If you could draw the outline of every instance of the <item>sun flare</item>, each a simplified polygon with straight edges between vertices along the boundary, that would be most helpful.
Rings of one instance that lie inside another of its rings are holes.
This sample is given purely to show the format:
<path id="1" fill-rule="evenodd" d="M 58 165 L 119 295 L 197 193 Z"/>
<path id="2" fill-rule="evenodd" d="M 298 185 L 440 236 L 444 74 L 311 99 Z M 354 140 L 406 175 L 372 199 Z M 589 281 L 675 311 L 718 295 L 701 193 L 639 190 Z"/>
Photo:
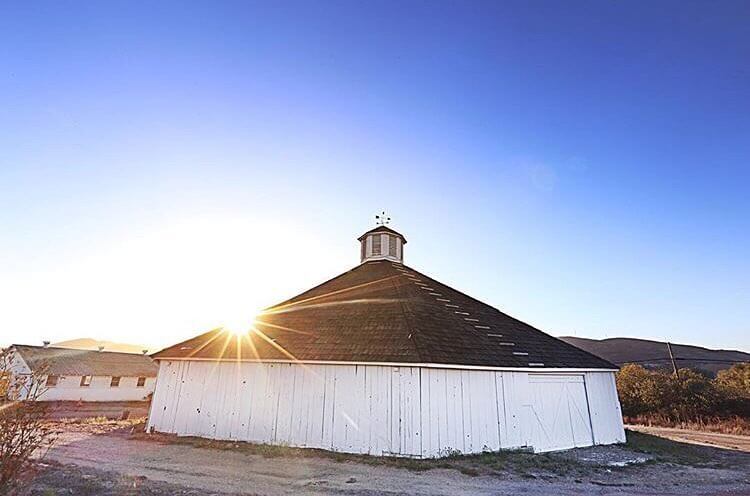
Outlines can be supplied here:
<path id="1" fill-rule="evenodd" d="M 245 335 L 250 333 L 250 329 L 246 329 L 234 328 L 223 327 L 223 330 L 228 333 L 236 336 L 240 336 Z"/>

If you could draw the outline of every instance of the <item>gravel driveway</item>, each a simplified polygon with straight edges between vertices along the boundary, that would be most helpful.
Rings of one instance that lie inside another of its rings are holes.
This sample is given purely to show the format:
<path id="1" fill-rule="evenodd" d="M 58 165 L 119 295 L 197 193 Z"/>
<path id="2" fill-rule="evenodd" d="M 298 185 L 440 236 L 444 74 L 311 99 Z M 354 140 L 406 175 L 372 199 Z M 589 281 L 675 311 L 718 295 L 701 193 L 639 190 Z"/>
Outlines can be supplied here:
<path id="1" fill-rule="evenodd" d="M 492 457 L 463 459 L 452 469 L 450 462 L 431 461 L 434 468 L 415 470 L 392 465 L 382 465 L 335 458 L 331 456 L 269 457 L 244 451 L 231 445 L 225 449 L 208 448 L 186 442 L 160 442 L 133 435 L 122 429 L 109 432 L 101 429 L 94 432 L 68 431 L 47 457 L 54 465 L 47 469 L 44 485 L 37 494 L 50 494 L 43 489 L 55 485 L 54 475 L 70 469 L 91 471 L 86 477 L 98 480 L 116 476 L 171 485 L 171 490 L 137 491 L 128 494 L 162 494 L 173 493 L 196 494 L 257 494 L 262 495 L 329 494 L 365 495 L 384 494 L 433 495 L 528 495 L 532 496 L 605 495 L 750 495 L 750 454 L 700 447 L 694 449 L 709 450 L 700 463 L 688 457 L 686 463 L 657 463 L 653 456 L 627 447 L 599 447 L 576 450 L 538 458 L 526 454 L 523 463 L 533 462 L 521 471 L 518 465 L 492 464 Z M 622 468 L 607 465 L 614 459 L 652 461 Z M 106 494 L 93 488 L 88 494 Z M 545 460 L 545 464 L 536 464 L 535 460 Z M 110 480 L 105 487 L 116 484 Z"/>

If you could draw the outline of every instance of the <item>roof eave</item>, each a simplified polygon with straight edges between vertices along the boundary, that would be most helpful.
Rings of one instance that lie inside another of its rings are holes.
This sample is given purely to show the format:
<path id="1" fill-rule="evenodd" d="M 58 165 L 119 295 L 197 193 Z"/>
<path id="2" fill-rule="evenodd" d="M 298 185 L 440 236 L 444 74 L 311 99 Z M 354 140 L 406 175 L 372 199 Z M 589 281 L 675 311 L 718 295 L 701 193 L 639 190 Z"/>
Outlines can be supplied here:
<path id="1" fill-rule="evenodd" d="M 379 232 L 392 234 L 397 236 L 401 238 L 403 244 L 407 244 L 406 238 L 400 233 L 386 226 L 379 226 L 364 233 L 364 234 L 357 238 L 358 241 L 362 241 L 366 236 Z"/>
<path id="2" fill-rule="evenodd" d="M 473 370 L 536 372 L 617 372 L 619 368 L 579 367 L 521 367 L 456 364 L 405 362 L 377 362 L 355 361 L 309 360 L 267 359 L 243 358 L 239 359 L 231 358 L 209 358 L 189 356 L 189 357 L 166 356 L 164 357 L 155 357 L 154 360 L 179 361 L 202 361 L 225 362 L 270 363 L 282 363 L 314 365 L 360 365 L 394 367 L 410 367 L 427 368 Z"/>

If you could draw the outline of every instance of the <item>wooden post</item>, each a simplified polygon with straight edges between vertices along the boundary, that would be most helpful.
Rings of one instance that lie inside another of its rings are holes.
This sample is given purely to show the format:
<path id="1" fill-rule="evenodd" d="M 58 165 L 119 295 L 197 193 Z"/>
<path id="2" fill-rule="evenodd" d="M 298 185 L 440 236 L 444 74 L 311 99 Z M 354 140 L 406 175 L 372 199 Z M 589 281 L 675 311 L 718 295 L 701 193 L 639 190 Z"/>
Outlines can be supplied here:
<path id="1" fill-rule="evenodd" d="M 676 378 L 679 380 L 679 372 L 676 363 L 675 357 L 674 357 L 670 342 L 666 342 L 667 346 L 671 363 L 673 368 L 673 372 Z"/>

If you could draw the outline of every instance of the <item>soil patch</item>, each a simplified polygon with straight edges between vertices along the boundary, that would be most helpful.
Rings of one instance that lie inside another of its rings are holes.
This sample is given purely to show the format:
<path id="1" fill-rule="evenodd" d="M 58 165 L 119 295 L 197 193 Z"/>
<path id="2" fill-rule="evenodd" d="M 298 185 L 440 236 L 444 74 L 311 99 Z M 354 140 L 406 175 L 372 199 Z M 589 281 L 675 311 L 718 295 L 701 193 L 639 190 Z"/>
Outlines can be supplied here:
<path id="1" fill-rule="evenodd" d="M 76 431 L 63 436 L 64 441 L 50 452 L 48 459 L 57 464 L 52 470 L 66 472 L 71 465 L 100 480 L 106 487 L 132 483 L 161 483 L 174 485 L 176 493 L 193 490 L 201 494 L 260 494 L 264 495 L 313 494 L 501 495 L 510 494 L 573 496 L 592 494 L 603 495 L 667 495 L 750 494 L 750 455 L 741 452 L 677 443 L 645 434 L 628 432 L 628 443 L 620 446 L 602 446 L 552 453 L 504 452 L 430 460 L 402 459 L 338 454 L 317 450 L 279 447 L 142 433 L 140 426 L 114 426 L 107 432 L 89 433 Z M 162 490 L 157 484 L 153 491 Z"/>

